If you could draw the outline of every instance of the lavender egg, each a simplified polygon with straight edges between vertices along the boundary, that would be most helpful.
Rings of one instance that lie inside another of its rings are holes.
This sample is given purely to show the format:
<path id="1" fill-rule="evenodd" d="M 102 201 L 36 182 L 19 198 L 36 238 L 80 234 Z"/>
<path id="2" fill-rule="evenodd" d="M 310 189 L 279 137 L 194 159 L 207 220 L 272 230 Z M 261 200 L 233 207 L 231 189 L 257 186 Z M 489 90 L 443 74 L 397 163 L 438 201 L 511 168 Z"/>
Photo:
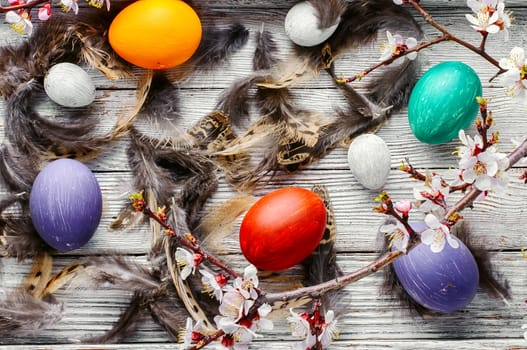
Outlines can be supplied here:
<path id="1" fill-rule="evenodd" d="M 66 252 L 80 247 L 87 243 L 96 231 L 102 215 L 102 194 L 97 180 L 89 168 L 80 162 L 72 159 L 60 159 L 50 163 L 39 173 L 34 182 L 30 195 L 30 213 L 35 228 L 41 237 L 48 245 L 61 252 Z"/>
<path id="2" fill-rule="evenodd" d="M 405 290 L 416 303 L 430 310 L 443 313 L 452 312 L 463 308 L 469 304 L 475 296 L 479 282 L 479 271 L 476 261 L 469 249 L 456 237 L 451 237 L 459 243 L 459 248 L 453 248 L 447 243 L 442 251 L 438 253 L 433 253 L 428 245 L 420 244 L 408 253 L 393 262 L 395 272 L 401 284 Z"/>

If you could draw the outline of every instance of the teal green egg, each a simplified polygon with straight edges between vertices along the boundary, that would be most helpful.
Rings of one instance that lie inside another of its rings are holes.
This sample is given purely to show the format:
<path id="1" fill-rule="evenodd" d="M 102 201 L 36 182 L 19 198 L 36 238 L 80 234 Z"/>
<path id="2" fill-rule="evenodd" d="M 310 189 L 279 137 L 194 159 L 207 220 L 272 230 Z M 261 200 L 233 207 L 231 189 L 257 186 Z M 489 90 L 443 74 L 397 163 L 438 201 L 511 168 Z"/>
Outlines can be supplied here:
<path id="1" fill-rule="evenodd" d="M 459 130 L 468 128 L 475 118 L 479 111 L 479 106 L 475 98 L 482 95 L 482 87 L 479 77 L 471 67 L 461 62 L 453 61 L 448 61 L 436 65 L 428 70 L 418 81 L 412 91 L 408 105 L 408 116 L 411 129 L 416 138 L 423 142 L 430 144 L 438 144 L 447 142 L 457 137 Z"/>

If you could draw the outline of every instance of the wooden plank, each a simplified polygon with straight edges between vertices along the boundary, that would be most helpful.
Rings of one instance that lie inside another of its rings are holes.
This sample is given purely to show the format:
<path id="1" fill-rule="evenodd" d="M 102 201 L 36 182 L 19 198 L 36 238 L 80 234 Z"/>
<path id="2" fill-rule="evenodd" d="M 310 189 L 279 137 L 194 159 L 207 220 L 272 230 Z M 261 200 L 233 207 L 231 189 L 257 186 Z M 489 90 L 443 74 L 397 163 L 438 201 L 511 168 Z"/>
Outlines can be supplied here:
<path id="1" fill-rule="evenodd" d="M 452 153 L 460 144 L 458 140 L 439 145 L 428 145 L 417 141 L 409 128 L 406 110 L 394 115 L 379 131 L 378 135 L 384 139 L 390 149 L 392 160 L 392 167 L 398 167 L 404 158 L 410 158 L 413 165 L 419 168 L 447 168 L 456 166 L 458 160 Z M 511 138 L 522 138 L 527 127 L 527 121 L 523 110 L 514 106 L 510 101 L 510 97 L 504 97 L 501 89 L 489 89 L 485 89 L 485 96 L 491 98 L 489 108 L 493 111 L 496 124 L 493 129 L 500 132 L 500 138 L 501 142 L 498 147 L 503 153 L 512 150 Z M 129 90 L 117 90 L 110 93 L 102 92 L 89 110 L 77 109 L 73 112 L 72 122 L 82 118 L 84 113 L 100 120 L 99 134 L 110 132 L 117 118 L 123 111 L 123 105 L 130 109 L 134 102 L 134 92 Z M 220 91 L 210 90 L 191 90 L 181 90 L 181 112 L 184 118 L 181 122 L 181 129 L 185 129 L 208 113 L 214 110 Z M 294 101 L 306 109 L 318 111 L 331 115 L 337 108 L 345 108 L 345 104 L 339 91 L 329 89 L 302 89 L 294 92 Z M 128 143 L 126 139 L 110 144 L 105 151 L 94 161 L 89 163 L 90 168 L 97 171 L 127 170 L 128 166 L 125 151 Z M 325 158 L 323 162 L 313 165 L 313 168 L 324 169 L 347 169 L 345 149 L 337 149 Z M 43 104 L 38 108 L 42 115 L 54 119 L 57 113 L 50 101 L 40 100 Z M 3 117 L 0 121 L 0 141 L 4 136 Z M 0 101 L 0 110 L 5 110 L 5 103 Z M 473 125 L 469 130 L 470 135 L 476 133 Z M 252 114 L 252 120 L 256 120 L 257 114 Z M 239 129 L 238 134 L 242 133 L 244 129 Z M 259 154 L 255 154 L 256 160 Z"/>
<path id="2" fill-rule="evenodd" d="M 378 273 L 346 288 L 340 301 L 346 308 L 341 323 L 341 337 L 330 349 L 443 349 L 523 349 L 527 348 L 521 327 L 525 318 L 523 301 L 527 292 L 523 274 L 525 262 L 520 250 L 527 245 L 524 229 L 526 225 L 527 187 L 517 179 L 521 169 L 517 169 L 511 174 L 515 177 L 505 194 L 493 195 L 464 212 L 468 229 L 473 231 L 475 245 L 490 252 L 497 271 L 504 275 L 510 283 L 512 298 L 507 306 L 479 291 L 474 301 L 462 312 L 429 319 L 414 318 L 396 301 L 380 293 L 382 274 Z M 328 187 L 334 203 L 338 232 L 337 240 L 338 260 L 345 271 L 351 271 L 373 260 L 380 245 L 377 229 L 382 222 L 382 216 L 372 212 L 374 192 L 362 189 L 347 169 L 346 149 L 338 148 L 319 162 L 296 174 L 280 174 L 264 186 L 258 188 L 255 195 L 260 196 L 275 188 L 292 185 L 308 188 L 318 182 Z M 292 47 L 283 30 L 283 17 L 296 0 L 221 0 L 212 2 L 203 20 L 205 24 L 215 23 L 224 27 L 237 19 L 251 30 L 248 44 L 224 65 L 211 72 L 199 73 L 181 84 L 183 128 L 187 127 L 214 108 L 218 97 L 234 80 L 250 73 L 255 33 L 260 30 L 262 23 L 273 32 L 280 48 L 280 58 L 287 59 L 292 54 Z M 174 348 L 165 334 L 150 318 L 144 321 L 133 336 L 116 345 L 85 345 L 74 343 L 85 336 L 103 334 L 117 318 L 130 296 L 130 291 L 102 290 L 93 292 L 72 289 L 59 291 L 58 296 L 65 304 L 65 317 L 60 323 L 38 335 L 0 339 L 0 349 L 52 348 L 57 349 L 115 349 Z M 145 264 L 149 245 L 149 233 L 146 226 L 137 227 L 125 232 L 108 231 L 108 224 L 126 202 L 126 193 L 131 190 L 131 175 L 125 158 L 126 138 L 112 145 L 95 160 L 88 163 L 101 183 L 105 204 L 103 220 L 92 241 L 86 246 L 69 254 L 56 256 L 56 269 L 75 259 L 85 256 L 118 252 Z M 386 189 L 396 200 L 411 196 L 415 182 L 396 170 L 402 159 L 409 156 L 413 165 L 421 169 L 435 169 L 454 179 L 456 159 L 451 153 L 458 141 L 436 146 L 426 145 L 416 141 L 409 129 L 405 110 L 395 115 L 378 133 L 387 143 L 392 153 L 392 169 Z M 500 150 L 507 151 L 513 148 L 509 138 L 524 136 L 527 125 L 524 111 L 504 96 L 499 80 L 488 82 L 497 70 L 475 54 L 448 42 L 421 53 L 422 72 L 433 65 L 446 60 L 458 60 L 468 63 L 478 71 L 483 83 L 485 96 L 492 98 L 491 106 L 501 135 Z M 133 104 L 134 89 L 142 70 L 137 69 L 133 79 L 111 82 L 97 72 L 89 70 L 97 87 L 97 98 L 90 112 L 101 119 L 99 133 L 108 132 L 122 109 Z M 295 103 L 328 113 L 345 104 L 326 74 L 301 81 L 294 88 Z M 468 24 L 463 15 L 470 12 L 464 0 L 422 0 L 423 4 L 440 23 L 471 42 L 478 43 L 480 37 Z M 515 25 L 511 30 L 511 41 L 503 43 L 501 35 L 489 37 L 489 52 L 499 58 L 506 56 L 514 45 L 525 47 L 527 30 L 527 8 L 524 0 L 507 0 L 507 7 L 514 11 Z M 345 54 L 337 63 L 337 72 L 345 76 L 357 73 L 378 59 L 378 43 Z M 285 321 L 276 323 L 276 330 L 255 342 L 250 349 L 291 349 L 293 341 Z M 1 288 L 14 288 L 29 268 L 29 263 L 2 258 Z M 239 251 L 235 226 L 233 235 L 226 240 L 220 256 L 240 270 L 246 263 Z M 218 190 L 205 208 L 204 212 L 237 194 L 222 178 Z M 6 24 L 0 24 L 0 46 L 24 40 L 12 32 Z M 37 98 L 40 113 L 53 118 L 57 117 L 56 109 L 43 95 Z M 429 39 L 438 33 L 418 18 Z M 300 269 L 294 267 L 287 278 L 299 278 Z M 263 283 L 268 288 L 285 288 L 284 284 Z M 352 85 L 363 91 L 368 79 Z M 4 132 L 4 120 L 0 117 L 0 135 Z M 178 68 L 170 71 L 171 78 L 178 75 Z M 5 103 L 0 100 L 0 112 L 5 112 Z M 73 110 L 81 118 L 85 111 Z M 95 11 L 84 7 L 80 11 Z"/>
<path id="3" fill-rule="evenodd" d="M 218 26 L 225 27 L 237 21 L 247 26 L 251 33 L 249 43 L 226 64 L 203 77 L 190 79 L 184 82 L 186 87 L 203 88 L 224 88 L 237 78 L 241 78 L 251 71 L 252 63 L 250 59 L 254 51 L 254 41 L 255 33 L 261 30 L 262 23 L 265 23 L 265 28 L 272 32 L 278 44 L 280 51 L 279 57 L 286 59 L 292 52 L 292 46 L 285 33 L 282 23 L 286 13 L 286 8 L 280 7 L 273 7 L 264 11 L 256 11 L 252 8 L 240 6 L 235 8 L 211 9 L 210 15 Z M 480 73 L 482 81 L 486 81 L 496 73 L 496 69 L 474 54 L 455 44 L 448 43 L 439 45 L 425 51 L 422 55 L 426 57 L 425 67 L 453 58 L 470 63 Z M 464 8 L 450 7 L 446 13 L 444 9 L 433 9 L 431 13 L 437 21 L 463 38 L 477 45 L 481 36 L 471 28 L 464 16 L 467 12 Z M 377 60 L 379 56 L 378 45 L 369 45 L 360 49 L 350 51 L 351 59 L 346 60 L 346 55 L 337 65 L 337 72 L 348 75 L 351 68 L 357 73 L 371 65 L 372 59 Z M 489 36 L 488 52 L 500 58 L 506 56 L 513 45 L 496 45 L 504 39 L 500 34 L 495 36 Z M 110 82 L 103 75 L 94 73 L 93 77 L 97 88 L 113 89 L 117 87 L 134 88 L 135 84 L 134 80 L 122 82 Z M 525 25 L 524 7 L 516 10 L 515 25 L 511 30 L 511 36 L 518 38 L 524 37 Z M 6 24 L 0 24 L 0 45 L 22 41 L 20 36 L 10 30 Z M 305 86 L 317 86 L 326 87 L 330 86 L 329 79 L 316 79 L 303 84 Z M 437 31 L 418 18 L 418 22 L 422 25 L 425 30 L 426 35 L 430 38 L 437 35 Z M 177 68 L 170 70 L 172 76 L 177 76 L 180 69 Z M 385 41 L 385 35 L 381 34 L 381 40 Z M 138 76 L 141 70 L 136 70 Z"/>
<path id="4" fill-rule="evenodd" d="M 341 331 L 339 340 L 351 345 L 355 342 L 364 343 L 371 341 L 401 341 L 408 339 L 421 343 L 455 339 L 465 341 L 514 341 L 517 345 L 522 335 L 521 325 L 524 317 L 523 302 L 527 287 L 521 278 L 514 278 L 525 262 L 517 252 L 502 252 L 494 255 L 492 261 L 496 268 L 509 281 L 511 293 L 510 305 L 505 305 L 499 300 L 491 298 L 480 289 L 474 300 L 463 311 L 431 317 L 422 318 L 411 314 L 397 301 L 381 292 L 382 273 L 378 273 L 357 282 L 345 288 L 339 296 L 338 309 L 342 314 L 338 327 Z M 0 339 L 0 344 L 57 344 L 70 343 L 87 335 L 101 334 L 110 327 L 126 304 L 131 293 L 117 290 L 99 289 L 95 291 L 73 289 L 67 289 L 56 294 L 57 298 L 65 304 L 65 315 L 62 321 L 36 336 Z M 126 343 L 164 343 L 168 341 L 163 331 L 150 320 L 146 320 L 135 335 L 127 339 Z M 377 256 L 375 254 L 339 254 L 338 261 L 344 271 L 351 271 L 365 265 Z M 279 319 L 272 334 L 265 334 L 261 340 L 279 345 L 283 342 L 290 342 L 294 339 L 289 333 L 286 323 Z M 30 266 L 17 264 L 6 264 L 4 273 L 9 273 L 10 279 L 5 281 L 5 287 L 13 288 Z M 285 285 L 276 282 L 265 284 L 265 278 L 261 280 L 265 290 L 287 289 L 287 281 Z M 239 256 L 233 255 L 231 260 L 236 268 L 241 269 L 245 262 Z M 295 268 L 288 282 L 300 277 L 301 269 Z M 63 266 L 68 260 L 58 260 L 58 266 Z"/>
<path id="5" fill-rule="evenodd" d="M 374 251 L 380 248 L 377 231 L 384 219 L 384 215 L 376 214 L 372 210 L 377 204 L 372 200 L 379 192 L 363 189 L 349 172 L 341 171 L 316 170 L 306 171 L 293 176 L 284 174 L 277 177 L 258 189 L 254 195 L 259 196 L 281 187 L 294 186 L 309 188 L 315 184 L 323 184 L 327 187 L 333 202 L 338 232 L 337 249 L 343 252 L 353 252 Z M 527 218 L 524 214 L 527 207 L 527 188 L 518 180 L 513 180 L 505 194 L 492 194 L 485 201 L 475 204 L 475 209 L 468 209 L 463 212 L 467 229 L 472 232 L 474 244 L 491 250 L 512 249 L 518 250 L 527 245 L 523 228 L 527 223 Z M 96 173 L 103 194 L 104 208 L 102 220 L 93 238 L 83 247 L 68 253 L 73 255 L 96 254 L 106 254 L 113 251 L 132 254 L 143 254 L 149 250 L 149 235 L 148 226 L 141 225 L 122 231 L 113 231 L 108 228 L 119 212 L 128 203 L 127 194 L 132 191 L 130 173 Z M 418 185 L 418 181 L 408 180 L 407 175 L 393 170 L 385 189 L 396 200 L 413 199 L 413 187 Z M 210 208 L 217 206 L 236 195 L 230 186 L 222 181 L 217 191 L 203 210 L 204 216 Z M 223 253 L 229 254 L 239 252 L 239 248 L 237 235 L 240 218 L 231 236 L 226 239 Z M 455 195 L 448 201 L 453 203 L 461 196 Z M 451 171 L 449 177 L 454 177 L 455 173 Z"/>

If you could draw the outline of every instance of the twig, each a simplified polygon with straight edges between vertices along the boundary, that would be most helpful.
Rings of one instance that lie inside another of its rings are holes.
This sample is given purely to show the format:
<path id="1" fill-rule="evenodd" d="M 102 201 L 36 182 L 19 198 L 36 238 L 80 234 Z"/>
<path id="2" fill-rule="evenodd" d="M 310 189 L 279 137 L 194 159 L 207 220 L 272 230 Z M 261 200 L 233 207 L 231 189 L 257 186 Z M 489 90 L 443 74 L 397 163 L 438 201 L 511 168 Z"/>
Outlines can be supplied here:
<path id="1" fill-rule="evenodd" d="M 387 252 L 379 258 L 366 266 L 343 276 L 317 285 L 301 288 L 295 290 L 277 293 L 269 293 L 265 295 L 267 302 L 271 304 L 277 301 L 285 301 L 298 298 L 305 296 L 317 297 L 330 291 L 342 288 L 349 284 L 353 283 L 378 271 L 385 267 L 404 254 L 404 252 L 397 250 Z M 418 243 L 409 243 L 407 250 L 412 248 Z"/>
<path id="2" fill-rule="evenodd" d="M 207 336 L 199 341 L 196 345 L 188 349 L 191 350 L 197 350 L 201 349 L 210 343 L 220 338 L 222 336 L 226 334 L 223 330 L 219 330 L 217 331 L 211 335 Z"/>
<path id="3" fill-rule="evenodd" d="M 397 59 L 405 56 L 411 53 L 418 52 L 427 47 L 446 41 L 453 41 L 479 55 L 493 65 L 498 68 L 498 72 L 492 77 L 491 81 L 508 70 L 501 68 L 498 61 L 491 56 L 485 51 L 486 40 L 489 33 L 482 33 L 483 37 L 479 47 L 477 47 L 453 34 L 433 19 L 432 15 L 427 12 L 416 0 L 408 0 L 408 4 L 414 7 L 424 19 L 428 23 L 442 33 L 443 35 L 431 40 L 422 43 L 410 49 L 405 50 L 362 71 L 356 75 L 349 78 L 341 78 L 337 79 L 337 83 L 350 83 L 358 79 L 359 80 L 380 67 L 390 64 Z"/>
<path id="4" fill-rule="evenodd" d="M 210 254 L 201 248 L 198 244 L 191 242 L 188 238 L 183 235 L 176 234 L 173 228 L 169 225 L 161 217 L 145 206 L 141 210 L 145 215 L 159 223 L 169 234 L 177 239 L 180 244 L 190 249 L 195 253 L 202 255 L 204 259 L 211 263 L 215 265 L 229 274 L 232 278 L 241 277 L 238 273 L 228 266 L 223 262 L 214 256 Z"/>
<path id="5" fill-rule="evenodd" d="M 482 42 L 483 47 L 477 47 L 466 41 L 456 36 L 451 33 L 444 27 L 434 20 L 432 16 L 420 5 L 418 1 L 414 0 L 408 0 L 408 3 L 414 7 L 420 14 L 425 20 L 425 21 L 448 37 L 450 40 L 455 42 L 476 53 L 485 59 L 490 63 L 495 66 L 499 69 L 499 74 L 503 73 L 507 71 L 500 67 L 499 62 L 487 53 L 485 51 L 485 41 Z"/>
<path id="6" fill-rule="evenodd" d="M 388 65 L 392 63 L 399 58 L 403 57 L 411 53 L 420 51 L 423 49 L 441 42 L 450 40 L 448 35 L 444 35 L 423 43 L 414 47 L 400 52 L 400 53 L 382 61 L 362 71 L 356 75 L 349 78 L 341 78 L 337 79 L 337 83 L 349 83 L 354 81 L 358 79 L 361 79 L 373 71 L 383 66 Z"/>

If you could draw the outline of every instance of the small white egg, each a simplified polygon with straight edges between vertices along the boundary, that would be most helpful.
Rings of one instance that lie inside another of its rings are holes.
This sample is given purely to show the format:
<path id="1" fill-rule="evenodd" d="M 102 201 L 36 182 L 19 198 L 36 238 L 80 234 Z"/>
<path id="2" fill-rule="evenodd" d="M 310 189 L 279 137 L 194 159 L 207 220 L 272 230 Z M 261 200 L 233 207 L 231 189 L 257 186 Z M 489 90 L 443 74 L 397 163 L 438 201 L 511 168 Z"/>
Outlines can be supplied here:
<path id="1" fill-rule="evenodd" d="M 355 138 L 348 148 L 348 161 L 351 172 L 360 184 L 364 187 L 371 190 L 378 190 L 385 184 L 389 175 L 391 161 L 390 152 L 385 142 L 379 137 L 373 134 L 364 134 Z"/>
<path id="2" fill-rule="evenodd" d="M 47 73 L 44 79 L 44 89 L 49 98 L 58 104 L 67 107 L 81 107 L 89 105 L 95 98 L 95 87 L 90 77 L 87 72 L 77 65 L 65 62 L 52 66 Z"/>
<path id="3" fill-rule="evenodd" d="M 286 34 L 295 44 L 306 47 L 311 47 L 320 44 L 329 38 L 334 33 L 338 26 L 339 22 L 327 28 L 319 28 L 319 20 L 317 15 L 317 11 L 310 2 L 304 1 L 293 6 L 288 12 L 286 16 L 284 25 Z"/>

